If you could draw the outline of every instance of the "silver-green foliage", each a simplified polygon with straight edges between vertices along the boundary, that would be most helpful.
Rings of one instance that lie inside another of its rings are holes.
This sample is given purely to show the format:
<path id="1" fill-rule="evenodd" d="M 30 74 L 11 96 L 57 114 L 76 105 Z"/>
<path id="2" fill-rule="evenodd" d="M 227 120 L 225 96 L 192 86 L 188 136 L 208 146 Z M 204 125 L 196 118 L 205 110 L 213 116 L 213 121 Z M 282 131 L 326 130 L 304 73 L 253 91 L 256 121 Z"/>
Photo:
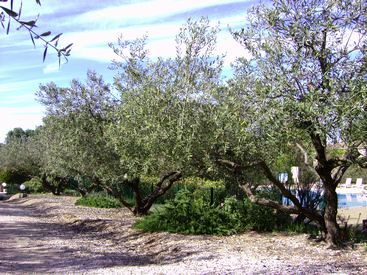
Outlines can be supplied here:
<path id="1" fill-rule="evenodd" d="M 82 178 L 87 178 L 89 183 L 93 183 L 97 179 L 99 180 L 103 178 L 114 177 L 119 169 L 119 160 L 107 143 L 108 141 L 105 136 L 105 127 L 110 121 L 110 112 L 114 109 L 117 102 L 110 90 L 108 85 L 104 83 L 102 77 L 93 72 L 88 72 L 86 84 L 84 84 L 76 80 L 72 80 L 70 88 L 61 88 L 52 83 L 45 85 L 41 85 L 38 94 L 38 100 L 46 106 L 47 115 L 42 130 L 42 140 L 45 147 L 43 157 L 43 169 L 45 173 L 59 175 L 65 177 L 70 176 L 75 178 L 81 182 L 87 182 Z"/>
<path id="2" fill-rule="evenodd" d="M 224 122 L 233 134 L 224 145 L 231 148 L 232 159 L 242 160 L 240 167 L 230 162 L 226 163 L 237 169 L 253 165 L 261 169 L 266 176 L 282 190 L 283 195 L 289 196 L 295 205 L 294 209 L 283 209 L 288 211 L 303 212 L 312 219 L 316 219 L 327 234 L 328 240 L 335 245 L 338 241 L 338 227 L 336 223 L 337 198 L 335 190 L 343 175 L 353 162 L 365 167 L 367 159 L 356 149 L 365 145 L 367 134 L 366 128 L 367 90 L 366 85 L 367 5 L 365 1 L 340 0 L 336 1 L 322 0 L 274 0 L 271 5 L 265 4 L 258 5 L 249 12 L 247 25 L 241 30 L 233 32 L 233 37 L 247 49 L 249 57 L 239 59 L 235 65 L 235 75 L 230 84 L 231 97 L 223 97 L 223 106 L 234 119 L 236 123 Z M 322 181 L 326 199 L 326 212 L 325 217 L 303 208 L 275 177 L 271 169 L 278 155 L 287 151 L 296 146 L 300 148 L 308 165 L 313 167 Z M 339 143 L 343 148 L 344 154 L 337 156 L 330 155 L 329 146 Z M 249 194 L 251 189 L 246 188 Z"/>
<path id="3" fill-rule="evenodd" d="M 366 62 L 365 58 L 367 38 L 366 27 L 366 12 L 367 6 L 364 1 L 331 1 L 321 0 L 305 1 L 274 1 L 272 8 L 265 5 L 258 6 L 250 12 L 248 25 L 240 31 L 233 32 L 235 39 L 243 45 L 250 53 L 250 58 L 237 60 L 235 82 L 242 83 L 241 79 L 251 77 L 252 85 L 250 90 L 240 86 L 236 88 L 243 93 L 252 109 L 256 108 L 257 123 L 265 119 L 269 130 L 276 126 L 275 131 L 285 134 L 296 129 L 311 130 L 329 143 L 342 142 L 351 146 L 358 146 L 361 140 L 366 139 L 366 131 L 360 127 L 364 124 L 366 105 Z M 262 87 L 255 87 L 258 83 Z"/>
<path id="4" fill-rule="evenodd" d="M 150 58 L 144 46 L 146 42 L 145 38 L 127 42 L 120 39 L 117 46 L 111 45 L 119 56 L 124 58 L 123 62 L 114 61 L 114 67 L 117 73 L 115 80 L 115 85 L 121 95 L 121 104 L 117 110 L 117 125 L 111 125 L 109 133 L 110 139 L 121 158 L 124 167 L 128 167 L 129 173 L 133 176 L 144 174 L 150 174 L 157 175 L 166 171 L 178 170 L 190 173 L 204 166 L 207 156 L 206 145 L 214 126 L 211 122 L 211 115 L 214 109 L 211 95 L 220 82 L 220 76 L 222 65 L 222 58 L 215 55 L 214 51 L 218 27 L 210 27 L 208 20 L 203 18 L 197 22 L 190 20 L 184 25 L 176 38 L 177 50 L 176 58 L 160 59 Z"/>
<path id="5" fill-rule="evenodd" d="M 211 113 L 215 110 L 211 94 L 220 82 L 222 59 L 213 55 L 218 27 L 211 28 L 207 19 L 202 19 L 198 22 L 189 20 L 177 37 L 177 57 L 173 59 L 149 58 L 145 45 L 146 38 L 129 41 L 119 40 L 117 46 L 111 45 L 115 53 L 120 57 L 120 61 L 114 61 L 113 66 L 116 72 L 113 92 L 95 73 L 88 73 L 87 83 L 83 84 L 76 80 L 72 81 L 70 88 L 61 88 L 52 83 L 40 86 L 38 94 L 39 101 L 45 105 L 48 113 L 42 133 L 45 146 L 43 161 L 43 168 L 46 173 L 63 177 L 71 177 L 79 182 L 86 178 L 88 183 L 95 183 L 120 199 L 124 205 L 134 209 L 123 197 L 122 185 L 126 185 L 134 191 L 136 202 L 134 213 L 146 213 L 154 201 L 165 193 L 181 176 L 181 172 L 188 174 L 204 170 L 209 159 L 207 145 L 212 138 L 213 126 L 211 122 Z M 161 177 L 150 194 L 144 197 L 140 189 L 140 179 L 143 175 Z"/>

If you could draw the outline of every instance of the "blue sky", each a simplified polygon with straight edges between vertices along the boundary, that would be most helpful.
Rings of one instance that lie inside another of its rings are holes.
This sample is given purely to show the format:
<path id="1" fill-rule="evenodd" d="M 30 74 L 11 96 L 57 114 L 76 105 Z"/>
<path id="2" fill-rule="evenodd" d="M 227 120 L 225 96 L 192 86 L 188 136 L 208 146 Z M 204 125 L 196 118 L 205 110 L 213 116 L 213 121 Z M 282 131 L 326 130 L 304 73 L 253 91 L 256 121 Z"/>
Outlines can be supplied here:
<path id="1" fill-rule="evenodd" d="M 113 51 L 108 47 L 108 43 L 117 41 L 118 36 L 122 34 L 125 39 L 133 39 L 147 34 L 149 38 L 149 49 L 152 55 L 166 57 L 175 55 L 175 47 L 174 38 L 180 27 L 189 17 L 196 18 L 207 16 L 214 25 L 219 21 L 222 29 L 218 39 L 218 52 L 227 54 L 226 61 L 227 67 L 238 56 L 245 55 L 244 50 L 233 40 L 228 32 L 228 27 L 237 28 L 244 26 L 246 9 L 259 2 L 255 0 L 244 1 L 228 0 L 108 0 L 104 1 L 90 0 L 69 1 L 59 0 L 43 0 L 40 8 L 33 0 L 23 1 L 23 19 L 32 19 L 40 13 L 37 31 L 41 33 L 50 30 L 54 34 L 63 33 L 59 43 L 65 46 L 70 43 L 74 43 L 69 62 L 59 69 L 57 55 L 50 49 L 45 62 L 42 64 L 43 45 L 36 42 L 35 50 L 26 31 L 16 31 L 16 24 L 12 25 L 10 34 L 6 35 L 5 30 L 1 30 L 0 61 L 0 142 L 3 142 L 7 132 L 16 127 L 28 128 L 32 129 L 42 124 L 43 107 L 35 101 L 35 95 L 40 83 L 54 82 L 61 86 L 68 86 L 71 79 L 76 78 L 84 81 L 88 69 L 92 69 L 103 75 L 108 82 L 112 82 L 113 73 L 107 68 L 115 57 Z M 15 6 L 20 5 L 20 0 L 14 0 Z"/>

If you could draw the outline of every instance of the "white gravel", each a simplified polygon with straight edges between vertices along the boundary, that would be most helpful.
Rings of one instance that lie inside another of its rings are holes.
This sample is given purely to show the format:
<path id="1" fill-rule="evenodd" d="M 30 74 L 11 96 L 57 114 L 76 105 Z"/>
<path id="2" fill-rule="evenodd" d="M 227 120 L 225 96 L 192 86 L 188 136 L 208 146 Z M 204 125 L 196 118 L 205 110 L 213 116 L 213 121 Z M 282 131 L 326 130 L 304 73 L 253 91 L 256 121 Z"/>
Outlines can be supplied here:
<path id="1" fill-rule="evenodd" d="M 365 246 L 358 246 L 353 249 L 330 250 L 322 243 L 317 244 L 308 240 L 306 235 L 260 234 L 253 232 L 228 237 L 208 236 L 193 236 L 164 233 L 143 233 L 130 227 L 135 219 L 126 209 L 110 210 L 74 206 L 75 197 L 32 196 L 31 197 L 4 202 L 0 202 L 0 274 L 162 274 L 367 274 L 367 252 Z"/>

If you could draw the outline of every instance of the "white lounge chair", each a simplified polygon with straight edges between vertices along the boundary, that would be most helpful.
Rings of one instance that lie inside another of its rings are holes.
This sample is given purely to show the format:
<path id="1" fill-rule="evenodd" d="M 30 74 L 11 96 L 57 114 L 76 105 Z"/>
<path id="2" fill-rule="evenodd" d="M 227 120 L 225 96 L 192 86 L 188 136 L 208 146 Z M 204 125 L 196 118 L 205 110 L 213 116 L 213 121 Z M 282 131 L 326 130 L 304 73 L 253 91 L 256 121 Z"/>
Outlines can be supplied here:
<path id="1" fill-rule="evenodd" d="M 352 185 L 352 178 L 346 178 L 345 187 L 351 187 Z"/>
<path id="2" fill-rule="evenodd" d="M 356 181 L 356 187 L 359 188 L 363 188 L 364 187 L 363 184 L 363 178 L 357 178 Z"/>

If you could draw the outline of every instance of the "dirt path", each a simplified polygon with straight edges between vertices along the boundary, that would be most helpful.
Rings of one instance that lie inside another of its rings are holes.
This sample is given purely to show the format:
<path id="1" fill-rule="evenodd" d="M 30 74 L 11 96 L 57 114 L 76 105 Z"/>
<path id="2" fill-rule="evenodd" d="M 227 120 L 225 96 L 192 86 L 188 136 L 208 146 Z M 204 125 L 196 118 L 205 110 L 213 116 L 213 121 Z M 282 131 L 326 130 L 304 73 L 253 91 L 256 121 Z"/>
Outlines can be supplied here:
<path id="1" fill-rule="evenodd" d="M 84 218 L 81 220 L 69 210 L 77 211 L 79 208 L 68 205 L 63 210 L 63 204 L 55 202 L 55 198 L 45 200 L 43 204 L 35 204 L 32 200 L 24 199 L 11 202 L 0 202 L 0 274 L 24 274 L 28 273 L 47 274 L 104 273 L 104 268 L 124 266 L 142 266 L 152 263 L 153 258 L 143 254 L 130 253 L 125 245 L 117 245 L 112 243 L 112 234 L 107 230 L 103 230 L 106 225 L 106 221 L 101 221 L 93 212 L 81 213 Z M 93 219 L 85 219 L 86 215 Z M 97 213 L 103 216 L 107 216 L 103 213 Z M 43 199 L 36 199 L 38 203 Z M 107 212 L 102 210 L 95 212 Z"/>
<path id="2" fill-rule="evenodd" d="M 73 237 L 73 232 L 69 230 L 65 230 L 61 225 L 45 222 L 34 214 L 32 210 L 19 204 L 13 204 L 1 203 L 0 208 L 0 273 L 27 273 L 31 272 L 44 273 L 61 273 L 83 264 L 88 259 L 81 259 L 76 261 L 74 257 L 74 251 L 65 246 L 59 245 L 60 240 L 71 240 Z"/>
<path id="3" fill-rule="evenodd" d="M 305 235 L 290 236 L 279 234 L 258 234 L 253 232 L 229 237 L 201 236 L 188 236 L 176 234 L 161 233 L 145 234 L 132 229 L 131 225 L 135 219 L 127 211 L 98 209 L 74 206 L 75 198 L 41 196 L 21 199 L 10 202 L 0 202 L 0 274 L 115 274 L 255 274 L 367 274 L 367 256 L 365 248 L 337 251 L 327 250 L 324 245 L 310 243 Z"/>

